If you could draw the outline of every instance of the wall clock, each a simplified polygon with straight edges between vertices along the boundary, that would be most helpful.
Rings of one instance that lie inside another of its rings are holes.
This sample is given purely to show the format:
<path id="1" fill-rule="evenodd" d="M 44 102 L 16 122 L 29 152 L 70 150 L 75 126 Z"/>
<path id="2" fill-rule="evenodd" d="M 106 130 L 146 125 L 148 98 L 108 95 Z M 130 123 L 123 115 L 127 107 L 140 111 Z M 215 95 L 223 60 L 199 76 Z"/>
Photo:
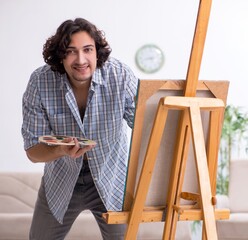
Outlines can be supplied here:
<path id="1" fill-rule="evenodd" d="M 135 57 L 136 64 L 140 70 L 146 73 L 153 73 L 158 71 L 159 70 L 160 70 L 164 63 L 164 55 L 161 49 L 157 46 L 153 44 L 146 44 L 137 50 Z"/>

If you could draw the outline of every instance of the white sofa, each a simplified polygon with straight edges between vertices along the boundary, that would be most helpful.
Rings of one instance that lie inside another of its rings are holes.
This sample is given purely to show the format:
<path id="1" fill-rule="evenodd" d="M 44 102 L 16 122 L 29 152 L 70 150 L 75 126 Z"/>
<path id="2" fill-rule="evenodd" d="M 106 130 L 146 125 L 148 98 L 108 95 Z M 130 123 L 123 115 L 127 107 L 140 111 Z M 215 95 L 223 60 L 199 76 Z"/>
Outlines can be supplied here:
<path id="1" fill-rule="evenodd" d="M 247 185 L 248 181 L 248 160 L 232 160 L 230 166 L 230 170 L 229 189 L 228 196 L 221 195 L 217 196 L 217 208 L 230 208 L 230 219 L 226 220 L 217 221 L 217 226 L 218 236 L 219 240 L 241 240 L 248 239 L 248 189 Z"/>
<path id="2" fill-rule="evenodd" d="M 28 240 L 28 235 L 32 217 L 32 215 L 42 174 L 41 173 L 21 172 L 0 172 L 0 240 Z M 67 240 L 96 240 L 101 239 L 100 232 L 92 214 L 89 212 L 85 211 L 78 217 L 66 239 Z M 155 240 L 162 239 L 163 223 L 145 223 L 140 225 L 138 237 L 139 240 Z M 191 240 L 191 235 L 190 222 L 178 222 L 177 229 L 176 240 Z"/>

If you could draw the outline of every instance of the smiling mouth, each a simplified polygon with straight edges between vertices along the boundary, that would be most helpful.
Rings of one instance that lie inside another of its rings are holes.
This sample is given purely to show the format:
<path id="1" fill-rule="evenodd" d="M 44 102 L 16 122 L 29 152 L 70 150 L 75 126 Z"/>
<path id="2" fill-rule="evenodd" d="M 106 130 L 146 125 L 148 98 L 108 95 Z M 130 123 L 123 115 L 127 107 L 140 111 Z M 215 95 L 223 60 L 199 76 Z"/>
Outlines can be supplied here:
<path id="1" fill-rule="evenodd" d="M 83 65 L 85 66 L 75 66 L 72 68 L 78 72 L 84 73 L 88 68 L 90 66 L 87 65 Z"/>

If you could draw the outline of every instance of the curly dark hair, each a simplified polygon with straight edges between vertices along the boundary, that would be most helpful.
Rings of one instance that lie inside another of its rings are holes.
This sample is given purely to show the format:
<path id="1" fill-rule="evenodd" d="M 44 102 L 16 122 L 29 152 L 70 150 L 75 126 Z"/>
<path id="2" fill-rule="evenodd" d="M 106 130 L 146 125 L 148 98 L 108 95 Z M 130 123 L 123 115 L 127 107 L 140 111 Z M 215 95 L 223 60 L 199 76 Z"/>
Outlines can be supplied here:
<path id="1" fill-rule="evenodd" d="M 98 29 L 95 25 L 86 20 L 82 18 L 77 18 L 74 20 L 67 20 L 61 24 L 58 28 L 56 33 L 47 40 L 43 47 L 43 57 L 45 62 L 50 65 L 52 70 L 61 74 L 65 74 L 65 70 L 62 61 L 66 56 L 66 50 L 69 45 L 71 40 L 71 36 L 75 33 L 82 31 L 85 31 L 94 39 L 96 47 L 97 55 L 97 66 L 98 68 L 102 67 L 105 62 L 108 58 L 111 52 L 111 49 L 109 45 L 104 36 L 104 33 Z"/>

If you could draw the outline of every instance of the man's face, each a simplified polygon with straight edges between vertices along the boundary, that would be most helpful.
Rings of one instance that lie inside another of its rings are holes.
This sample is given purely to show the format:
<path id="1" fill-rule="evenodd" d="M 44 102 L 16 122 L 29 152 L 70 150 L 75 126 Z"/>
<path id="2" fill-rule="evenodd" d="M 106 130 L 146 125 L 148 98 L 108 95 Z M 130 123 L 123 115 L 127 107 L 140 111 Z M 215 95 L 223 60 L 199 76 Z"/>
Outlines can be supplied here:
<path id="1" fill-rule="evenodd" d="M 93 38 L 85 31 L 81 31 L 76 33 L 71 36 L 71 41 L 66 51 L 66 56 L 63 60 L 63 64 L 66 72 L 69 78 L 70 83 L 75 87 L 79 87 L 83 84 L 91 80 L 93 74 L 96 68 L 97 62 L 95 42 Z"/>

